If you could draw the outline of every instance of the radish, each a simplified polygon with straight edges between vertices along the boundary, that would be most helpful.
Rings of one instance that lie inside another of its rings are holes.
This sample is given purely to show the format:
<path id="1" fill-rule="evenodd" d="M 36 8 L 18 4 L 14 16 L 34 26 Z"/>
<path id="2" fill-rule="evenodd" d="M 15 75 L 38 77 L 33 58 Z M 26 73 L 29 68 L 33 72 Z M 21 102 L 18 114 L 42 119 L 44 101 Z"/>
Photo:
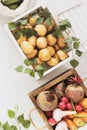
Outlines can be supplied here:
<path id="1" fill-rule="evenodd" d="M 72 104 L 71 103 L 67 103 L 66 108 L 69 110 L 73 110 Z"/>
<path id="2" fill-rule="evenodd" d="M 61 110 L 65 110 L 66 108 L 66 104 L 64 102 L 60 102 L 58 105 L 58 106 Z"/>
<path id="3" fill-rule="evenodd" d="M 55 119 L 51 117 L 51 119 L 50 117 L 48 121 L 51 126 L 53 126 L 57 124 L 58 123 L 54 120 Z"/>
<path id="4" fill-rule="evenodd" d="M 75 108 L 77 112 L 81 112 L 83 109 L 83 107 L 79 104 L 78 103 L 75 107 Z"/>
<path id="5" fill-rule="evenodd" d="M 76 111 L 63 111 L 57 108 L 57 110 L 56 108 L 53 112 L 53 118 L 56 119 L 54 120 L 58 122 L 59 121 L 65 116 L 72 114 L 76 114 Z"/>
<path id="6" fill-rule="evenodd" d="M 56 130 L 68 130 L 67 125 L 65 121 L 62 121 L 58 123 L 55 129 Z"/>
<path id="7" fill-rule="evenodd" d="M 66 105 L 68 102 L 68 98 L 66 97 L 62 97 L 61 100 L 62 103 L 63 101 Z"/>

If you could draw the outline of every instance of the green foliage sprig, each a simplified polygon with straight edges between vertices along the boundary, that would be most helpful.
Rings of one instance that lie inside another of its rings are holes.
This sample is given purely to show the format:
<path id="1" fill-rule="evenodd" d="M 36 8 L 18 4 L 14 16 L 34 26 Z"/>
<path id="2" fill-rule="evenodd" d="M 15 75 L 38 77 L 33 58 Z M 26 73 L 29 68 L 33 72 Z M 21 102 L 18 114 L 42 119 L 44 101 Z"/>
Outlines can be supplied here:
<path id="1" fill-rule="evenodd" d="M 12 120 L 13 119 L 15 119 L 17 126 L 13 125 L 10 125 L 8 121 L 7 121 L 4 123 L 3 124 L 0 120 L 0 126 L 2 129 L 3 130 L 21 130 L 22 129 L 21 126 L 22 126 L 27 129 L 28 128 L 30 127 L 30 122 L 31 124 L 30 120 L 28 120 L 24 119 L 24 114 L 22 114 L 18 116 L 17 117 L 17 113 L 18 107 L 14 107 L 16 108 L 14 112 L 14 110 L 10 110 L 10 108 L 7 112 L 8 117 Z"/>

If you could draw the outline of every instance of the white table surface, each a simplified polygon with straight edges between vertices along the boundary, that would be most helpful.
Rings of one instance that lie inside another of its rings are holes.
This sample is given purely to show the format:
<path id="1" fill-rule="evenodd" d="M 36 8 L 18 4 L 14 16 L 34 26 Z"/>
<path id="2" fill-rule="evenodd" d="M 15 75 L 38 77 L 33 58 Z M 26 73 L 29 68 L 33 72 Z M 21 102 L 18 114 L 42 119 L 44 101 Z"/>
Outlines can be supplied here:
<path id="1" fill-rule="evenodd" d="M 0 120 L 4 122 L 6 120 L 8 120 L 7 113 L 7 109 L 13 109 L 15 105 L 18 105 L 19 107 L 19 113 L 24 113 L 26 117 L 28 117 L 29 111 L 34 107 L 33 104 L 29 98 L 28 95 L 29 92 L 39 87 L 50 80 L 57 76 L 59 73 L 63 72 L 67 69 L 70 68 L 69 64 L 65 64 L 67 65 L 61 67 L 53 72 L 49 74 L 44 78 L 41 80 L 35 81 L 35 79 L 34 79 L 28 75 L 23 73 L 17 73 L 14 69 L 16 66 L 24 64 L 23 63 L 23 61 L 21 57 L 17 51 L 14 47 L 11 40 L 9 38 L 4 28 L 4 24 L 7 22 L 7 18 L 0 15 Z M 45 0 L 47 1 L 49 6 L 54 9 L 55 7 L 55 12 L 57 8 L 59 13 L 71 7 L 76 5 L 80 2 L 82 2 L 85 0 L 77 0 L 79 1 L 73 0 L 74 1 L 66 0 Z M 86 52 L 84 52 L 84 53 L 81 59 L 80 60 L 80 64 L 77 69 L 78 73 L 80 74 L 82 78 L 86 77 L 87 72 L 84 67 L 87 66 L 87 58 Z M 35 130 L 35 128 L 31 125 L 29 129 L 30 130 Z M 34 4 L 40 3 L 41 0 L 37 0 L 37 3 Z M 85 51 L 85 45 L 87 44 L 83 45 Z M 82 130 L 84 130 L 87 128 L 82 128 Z M 39 117 L 38 120 L 40 120 Z M 85 61 L 85 66 L 84 64 Z"/>

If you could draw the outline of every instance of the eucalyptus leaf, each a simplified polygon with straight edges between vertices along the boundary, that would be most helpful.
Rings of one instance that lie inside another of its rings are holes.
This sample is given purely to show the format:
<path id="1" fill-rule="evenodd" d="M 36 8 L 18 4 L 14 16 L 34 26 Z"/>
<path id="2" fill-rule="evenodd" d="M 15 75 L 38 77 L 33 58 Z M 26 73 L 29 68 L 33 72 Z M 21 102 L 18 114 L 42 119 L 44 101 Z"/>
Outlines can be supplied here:
<path id="1" fill-rule="evenodd" d="M 13 125 L 9 127 L 11 128 L 8 130 L 17 130 L 17 127 Z"/>
<path id="2" fill-rule="evenodd" d="M 37 63 L 35 59 L 33 58 L 31 59 L 25 59 L 24 62 L 27 66 L 32 65 Z"/>
<path id="3" fill-rule="evenodd" d="M 21 66 L 19 66 L 14 69 L 18 72 L 22 72 L 23 70 L 23 66 L 19 65 Z"/>
<path id="4" fill-rule="evenodd" d="M 26 25 L 28 23 L 28 19 L 26 18 L 22 18 L 16 22 L 20 23 L 22 25 Z"/>
<path id="5" fill-rule="evenodd" d="M 15 112 L 12 110 L 8 110 L 8 114 L 9 118 L 14 118 L 15 116 Z"/>
<path id="6" fill-rule="evenodd" d="M 22 34 L 28 38 L 32 36 L 36 36 L 37 38 L 38 34 L 37 31 L 36 31 L 33 29 L 28 28 L 25 28 L 21 29 Z"/>
<path id="7" fill-rule="evenodd" d="M 70 61 L 70 63 L 74 69 L 75 68 L 78 66 L 79 62 L 75 59 L 74 59 Z"/>
<path id="8" fill-rule="evenodd" d="M 26 73 L 32 76 L 33 77 L 35 77 L 35 74 L 34 70 L 27 68 L 26 68 L 24 72 L 25 73 Z"/>
<path id="9" fill-rule="evenodd" d="M 79 39 L 75 37 L 72 37 L 72 40 L 75 42 L 79 41 Z"/>
<path id="10" fill-rule="evenodd" d="M 16 40 L 18 40 L 22 34 L 20 31 L 16 31 L 18 32 L 14 32 L 13 34 Z"/>
<path id="11" fill-rule="evenodd" d="M 62 31 L 57 27 L 53 33 L 54 36 L 59 37 L 62 35 Z"/>
<path id="12" fill-rule="evenodd" d="M 16 23 L 12 22 L 11 22 L 7 24 L 9 25 L 8 26 L 11 31 L 15 30 L 17 26 Z"/>
<path id="13" fill-rule="evenodd" d="M 30 126 L 30 120 L 24 120 L 22 123 L 22 124 L 24 128 L 29 128 Z"/>
<path id="14" fill-rule="evenodd" d="M 47 18 L 46 21 L 46 25 L 48 26 L 52 24 L 52 18 Z"/>
<path id="15" fill-rule="evenodd" d="M 80 42 L 74 42 L 73 45 L 74 49 L 78 49 L 80 44 Z"/>
<path id="16" fill-rule="evenodd" d="M 44 67 L 40 65 L 36 66 L 35 70 L 38 71 L 43 71 L 44 69 Z"/>
<path id="17" fill-rule="evenodd" d="M 10 126 L 9 126 L 8 122 L 7 122 L 3 124 L 3 130 L 10 130 Z"/>
<path id="18" fill-rule="evenodd" d="M 38 74 L 41 80 L 42 76 L 43 78 L 44 71 L 37 71 Z"/>
<path id="19" fill-rule="evenodd" d="M 67 19 L 59 21 L 59 26 L 61 30 L 64 30 L 68 27 L 72 28 L 71 27 L 71 23 L 67 20 L 69 19 Z"/>
<path id="20" fill-rule="evenodd" d="M 20 114 L 22 115 L 18 116 L 18 118 L 17 118 L 20 124 L 21 123 L 24 121 L 24 114 Z"/>
<path id="21" fill-rule="evenodd" d="M 45 18 L 46 19 L 49 17 L 51 17 L 51 14 L 47 8 L 43 9 L 41 9 L 41 11 L 39 13 L 40 16 Z"/>
<path id="22" fill-rule="evenodd" d="M 44 20 L 44 18 L 42 17 L 38 18 L 36 20 L 37 25 L 38 24 L 42 24 Z"/>
<path id="23" fill-rule="evenodd" d="M 0 127 L 2 127 L 2 122 L 0 120 Z"/>
<path id="24" fill-rule="evenodd" d="M 76 55 L 80 57 L 82 54 L 83 53 L 79 50 L 76 50 Z"/>

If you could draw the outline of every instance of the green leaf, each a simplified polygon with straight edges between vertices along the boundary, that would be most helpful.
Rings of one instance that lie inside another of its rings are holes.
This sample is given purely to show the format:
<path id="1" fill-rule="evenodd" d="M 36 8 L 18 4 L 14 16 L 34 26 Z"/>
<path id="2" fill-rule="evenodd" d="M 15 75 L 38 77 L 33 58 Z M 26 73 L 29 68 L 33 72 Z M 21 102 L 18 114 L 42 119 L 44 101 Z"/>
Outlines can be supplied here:
<path id="1" fill-rule="evenodd" d="M 62 31 L 57 27 L 53 33 L 54 36 L 59 37 L 62 35 Z"/>
<path id="2" fill-rule="evenodd" d="M 12 110 L 8 110 L 8 114 L 9 118 L 14 118 L 15 114 L 16 113 Z"/>
<path id="3" fill-rule="evenodd" d="M 13 125 L 9 127 L 11 128 L 8 130 L 17 130 L 17 127 Z"/>
<path id="4" fill-rule="evenodd" d="M 10 130 L 10 126 L 9 126 L 8 122 L 7 122 L 3 124 L 3 130 Z"/>
<path id="5" fill-rule="evenodd" d="M 0 128 L 2 126 L 2 122 L 0 120 Z"/>
<path id="6" fill-rule="evenodd" d="M 25 128 L 29 128 L 30 124 L 30 120 L 24 120 L 22 123 L 23 127 Z"/>
<path id="7" fill-rule="evenodd" d="M 26 25 L 28 23 L 28 19 L 27 18 L 23 18 L 17 21 L 17 22 L 21 24 L 22 25 Z"/>
<path id="8" fill-rule="evenodd" d="M 52 18 L 47 18 L 46 21 L 46 25 L 48 26 L 52 24 Z"/>
<path id="9" fill-rule="evenodd" d="M 74 69 L 75 68 L 78 66 L 79 62 L 76 60 L 74 59 L 70 61 L 70 63 Z"/>
<path id="10" fill-rule="evenodd" d="M 66 20 L 59 21 L 59 25 L 60 29 L 64 31 L 64 29 L 65 31 L 67 27 L 71 27 L 71 23 L 67 20 L 69 19 L 64 19 Z"/>
<path id="11" fill-rule="evenodd" d="M 21 123 L 24 121 L 24 114 L 22 114 L 17 118 L 20 124 Z"/>
<path id="12" fill-rule="evenodd" d="M 80 57 L 82 54 L 83 53 L 79 50 L 76 50 L 76 55 Z"/>
<path id="13" fill-rule="evenodd" d="M 79 39 L 75 37 L 72 37 L 72 40 L 75 42 L 79 41 Z"/>
<path id="14" fill-rule="evenodd" d="M 42 76 L 43 78 L 44 71 L 37 71 L 38 74 L 41 80 Z"/>
<path id="15" fill-rule="evenodd" d="M 25 59 L 24 62 L 27 66 L 32 65 L 37 63 L 35 59 L 34 58 L 32 59 Z"/>
<path id="16" fill-rule="evenodd" d="M 43 16 L 42 18 L 40 17 L 41 18 L 37 18 L 36 21 L 37 24 L 42 24 L 44 20 Z"/>
<path id="17" fill-rule="evenodd" d="M 20 37 L 22 33 L 19 31 L 15 32 L 13 34 L 16 40 L 18 40 Z"/>
<path id="18" fill-rule="evenodd" d="M 44 17 L 44 19 L 48 19 L 46 18 L 51 17 L 51 14 L 47 8 L 43 9 L 41 8 L 40 12 L 39 10 L 39 15 L 42 17 Z"/>
<path id="19" fill-rule="evenodd" d="M 35 73 L 32 69 L 26 68 L 24 72 L 25 73 L 26 73 L 32 76 L 33 77 L 35 77 Z"/>
<path id="20" fill-rule="evenodd" d="M 22 72 L 23 70 L 23 66 L 19 65 L 21 66 L 19 66 L 14 69 L 18 72 Z"/>
<path id="21" fill-rule="evenodd" d="M 65 52 L 69 52 L 71 50 L 70 47 L 67 46 L 61 49 Z"/>
<path id="22" fill-rule="evenodd" d="M 36 31 L 33 29 L 28 28 L 25 28 L 21 29 L 22 34 L 28 38 L 32 36 L 36 36 L 37 38 L 38 34 L 37 31 Z"/>
<path id="23" fill-rule="evenodd" d="M 7 24 L 9 25 L 8 26 L 11 31 L 15 30 L 17 26 L 16 23 L 12 22 L 11 22 Z"/>
<path id="24" fill-rule="evenodd" d="M 36 66 L 35 70 L 37 71 L 41 71 L 44 70 L 44 67 L 40 65 Z"/>
<path id="25" fill-rule="evenodd" d="M 78 49 L 80 44 L 80 42 L 74 42 L 73 45 L 74 49 Z"/>

